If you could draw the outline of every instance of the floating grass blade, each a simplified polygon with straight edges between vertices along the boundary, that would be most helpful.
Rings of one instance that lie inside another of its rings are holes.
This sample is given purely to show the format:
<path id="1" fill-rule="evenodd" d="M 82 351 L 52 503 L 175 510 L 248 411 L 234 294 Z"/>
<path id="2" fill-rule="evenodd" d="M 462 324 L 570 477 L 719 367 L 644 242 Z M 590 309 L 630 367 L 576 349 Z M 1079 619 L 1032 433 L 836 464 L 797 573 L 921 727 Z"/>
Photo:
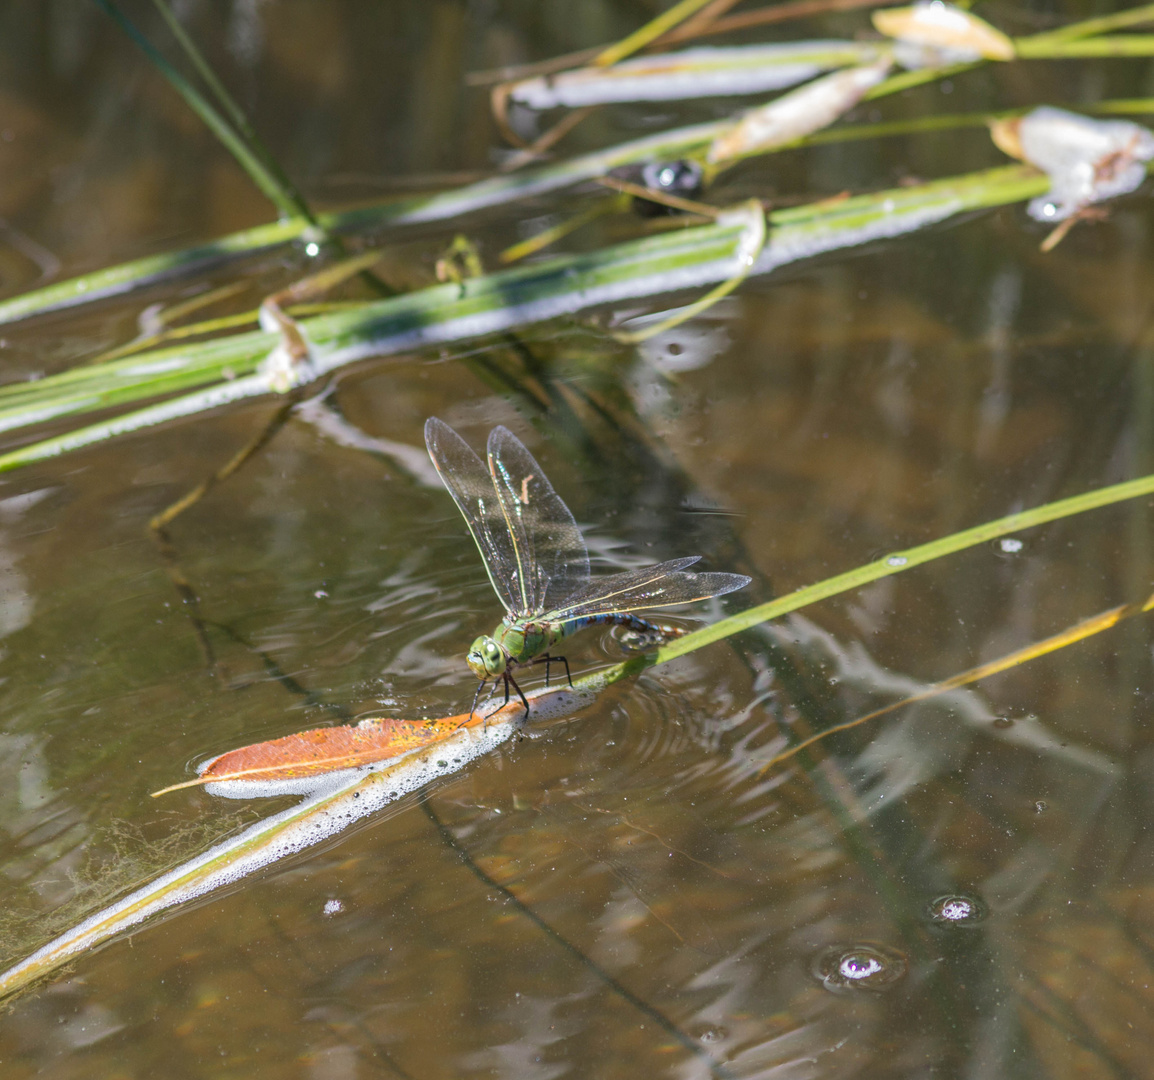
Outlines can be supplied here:
<path id="1" fill-rule="evenodd" d="M 1102 57 L 1141 57 L 1154 55 L 1154 35 L 1117 35 L 1101 37 L 1054 40 L 1022 39 L 1018 44 L 1018 56 L 1023 59 L 1068 59 Z"/>
<path id="2" fill-rule="evenodd" d="M 66 963 L 69 959 L 164 910 L 233 884 L 247 875 L 335 835 L 352 823 L 438 778 L 452 774 L 513 736 L 525 723 L 520 704 L 493 709 L 486 722 L 457 727 L 456 732 L 432 746 L 390 760 L 372 768 L 346 770 L 280 787 L 282 793 L 311 793 L 303 803 L 261 821 L 168 872 L 60 935 L 24 960 L 0 974 L 0 997 L 8 996 Z M 533 693 L 535 707 L 543 715 L 563 716 L 588 704 L 588 696 L 562 689 Z M 250 797 L 234 787 L 232 797 Z M 229 795 L 228 782 L 221 783 L 222 794 Z M 261 782 L 253 781 L 254 793 Z"/>
<path id="3" fill-rule="evenodd" d="M 473 212 L 543 195 L 601 176 L 622 165 L 683 156 L 708 145 L 731 121 L 721 120 L 671 130 L 558 163 L 491 178 L 445 192 L 339 212 L 318 214 L 317 220 L 324 234 L 349 234 L 449 220 Z M 168 279 L 239 258 L 248 257 L 312 236 L 312 227 L 306 219 L 297 217 L 272 224 L 255 227 L 183 251 L 144 258 L 104 269 L 0 301 L 0 325 L 146 288 Z"/>
<path id="4" fill-rule="evenodd" d="M 819 254 L 909 233 L 963 212 L 1034 198 L 1048 190 L 1048 180 L 1031 168 L 1015 165 L 922 185 L 779 211 L 769 216 L 770 233 L 751 270 L 747 265 L 743 245 L 748 223 L 741 216 L 650 237 L 585 254 L 569 255 L 300 321 L 300 326 L 312 348 L 311 371 L 318 377 L 359 360 L 477 337 L 605 305 L 728 281 L 746 272 L 761 273 Z M 0 472 L 106 439 L 112 436 L 277 388 L 271 377 L 258 372 L 261 361 L 279 342 L 276 335 L 250 331 L 220 340 L 143 353 L 108 366 L 113 376 L 107 387 L 100 384 L 101 365 L 40 380 L 33 390 L 0 391 L 0 423 L 10 430 L 46 419 L 128 402 L 135 391 L 139 399 L 217 378 L 227 368 L 235 381 L 1 455 Z"/>
<path id="5" fill-rule="evenodd" d="M 250 373 L 276 343 L 276 336 L 263 332 L 247 332 L 182 348 L 167 348 L 103 364 L 78 368 L 44 379 L 0 388 L 0 433 L 59 418 L 135 402 L 221 380 L 228 382 L 238 374 Z"/>
<path id="6" fill-rule="evenodd" d="M 308 236 L 319 225 L 319 234 L 346 234 L 403 225 L 446 220 L 481 209 L 551 192 L 603 175 L 617 166 L 699 153 L 736 122 L 735 118 L 671 130 L 566 161 L 496 177 L 439 194 L 316 216 L 316 227 L 303 215 L 237 233 L 184 251 L 137 260 L 41 288 L 0 302 L 0 325 L 142 288 L 177 275 L 244 256 L 253 255 Z M 1154 19 L 1154 4 L 1109 16 L 1075 23 L 1058 30 L 1014 40 L 1019 55 L 1051 58 L 1074 55 L 1076 49 L 1101 50 L 1107 55 L 1148 55 L 1144 42 L 1114 39 L 1103 45 L 1079 43 L 1093 35 Z M 872 100 L 933 81 L 949 78 L 983 62 L 899 73 L 876 86 L 865 95 Z M 744 13 L 749 16 L 802 14 L 814 9 L 859 7 L 857 0 L 830 4 L 825 0 L 804 0 L 799 4 L 781 4 L 767 12 Z M 710 32 L 739 28 L 722 18 L 705 29 Z M 285 194 L 278 202 L 290 213 Z M 218 123 L 224 121 L 204 102 Z M 276 187 L 271 175 L 263 182 Z M 261 164 L 249 153 L 258 170 Z M 675 39 L 676 29 L 666 39 Z"/>
<path id="7" fill-rule="evenodd" d="M 871 583 L 1023 530 L 1154 493 L 1154 474 L 1015 513 L 929 543 L 901 551 L 729 617 L 670 642 L 656 651 L 574 681 L 574 685 L 584 689 L 594 690 L 651 666 L 673 660 L 759 624 Z"/>
<path id="8" fill-rule="evenodd" d="M 305 236 L 310 226 L 304 218 L 293 218 L 235 233 L 208 243 L 179 251 L 151 256 L 106 268 L 50 285 L 0 301 L 0 325 L 104 299 L 145 288 L 193 271 L 202 271 L 237 258 L 250 257 L 284 245 Z"/>
<path id="9" fill-rule="evenodd" d="M 1154 4 L 1148 4 L 1098 17 L 1080 21 L 1058 29 L 1037 34 L 1025 40 L 1037 42 L 1050 40 L 1057 41 L 1077 39 L 1105 33 L 1126 27 L 1154 21 Z"/>

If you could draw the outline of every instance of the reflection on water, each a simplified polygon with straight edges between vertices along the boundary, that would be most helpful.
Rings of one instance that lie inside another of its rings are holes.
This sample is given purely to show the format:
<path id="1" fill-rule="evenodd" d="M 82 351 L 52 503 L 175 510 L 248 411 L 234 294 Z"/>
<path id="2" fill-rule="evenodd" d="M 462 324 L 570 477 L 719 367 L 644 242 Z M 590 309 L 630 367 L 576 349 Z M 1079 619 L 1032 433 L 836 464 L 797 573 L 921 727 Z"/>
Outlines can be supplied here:
<path id="1" fill-rule="evenodd" d="M 544 725 L 336 841 L 88 956 L 0 1016 L 4 1076 L 501 1077 L 1145 1076 L 1151 1038 L 1151 639 L 1140 618 L 1060 653 L 839 734 L 767 769 L 785 747 L 1150 590 L 1150 508 L 1142 501 L 1071 519 L 883 581 L 616 685 L 576 718 Z M 522 335 L 541 365 L 545 414 L 500 381 L 518 355 L 499 342 L 477 359 L 420 355 L 347 374 L 324 405 L 292 421 L 257 459 L 171 527 L 183 571 L 195 585 L 218 666 L 210 672 L 145 524 L 250 438 L 274 407 L 260 402 L 11 474 L 0 500 L 0 836 L 5 959 L 15 960 L 74 919 L 285 803 L 228 808 L 197 789 L 148 800 L 205 756 L 370 710 L 433 716 L 459 711 L 474 691 L 462 650 L 500 614 L 456 510 L 422 465 L 421 424 L 439 414 L 475 445 L 498 422 L 524 437 L 584 526 L 600 572 L 700 550 L 710 567 L 756 574 L 752 588 L 685 618 L 708 618 L 1020 507 L 1154 471 L 1149 210 L 1139 195 L 1043 257 L 1021 207 L 746 285 L 722 306 L 634 352 L 569 323 Z M 488 168 L 495 141 L 480 94 L 459 88 L 461 71 L 608 41 L 637 24 L 629 4 L 548 2 L 368 4 L 187 4 L 181 11 L 289 167 L 320 203 L 372 194 L 400 175 Z M 16 4 L 3 13 L 0 214 L 70 272 L 268 219 L 268 208 L 92 7 Z M 997 159 L 983 140 L 954 135 L 836 147 L 749 164 L 726 191 L 808 198 L 974 168 Z M 54 370 L 133 336 L 139 303 L 117 303 L 4 331 L 7 376 Z M 953 86 L 951 112 L 1017 102 L 1011 78 L 978 72 Z M 601 145 L 654 116 L 625 110 L 593 117 L 573 133 L 574 146 Z M 37 247 L 0 242 L 0 281 L 12 292 L 38 279 Z M 567 652 L 576 672 L 624 655 L 613 635 L 587 632 Z M 1070 68 L 1029 67 L 1029 101 L 1066 99 Z M 1142 69 L 1085 64 L 1077 77 L 1137 95 Z M 486 257 L 517 237 L 517 208 L 474 229 Z M 443 233 L 408 243 L 402 263 L 419 279 L 448 240 Z M 857 16 L 841 16 L 782 36 L 852 34 Z M 915 94 L 887 105 L 886 117 L 946 106 Z M 687 122 L 715 107 L 686 103 L 666 119 Z"/>

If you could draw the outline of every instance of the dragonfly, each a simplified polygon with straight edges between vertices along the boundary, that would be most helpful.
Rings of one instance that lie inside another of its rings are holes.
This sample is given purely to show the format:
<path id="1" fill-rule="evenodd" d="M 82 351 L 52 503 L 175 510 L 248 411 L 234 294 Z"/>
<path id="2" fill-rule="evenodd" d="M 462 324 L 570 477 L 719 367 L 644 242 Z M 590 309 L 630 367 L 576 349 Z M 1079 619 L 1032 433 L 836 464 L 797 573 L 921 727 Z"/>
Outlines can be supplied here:
<path id="1" fill-rule="evenodd" d="M 486 464 L 452 428 L 434 416 L 425 425 L 426 444 L 433 463 L 464 518 L 506 614 L 492 634 L 479 636 L 471 645 L 465 660 L 479 681 L 469 716 L 473 716 L 482 688 L 491 680 L 503 680 L 505 705 L 514 689 L 529 713 L 529 703 L 514 676 L 515 669 L 544 662 L 548 686 L 550 664 L 563 663 L 571 686 L 568 660 L 552 651 L 575 632 L 592 625 L 618 625 L 642 635 L 663 638 L 680 631 L 641 619 L 635 612 L 677 606 L 730 593 L 749 584 L 749 576 L 719 572 L 697 573 L 687 571 L 701 556 L 685 557 L 608 576 L 591 578 L 587 546 L 571 512 L 555 491 L 538 463 L 515 435 L 502 425 L 493 429 L 488 438 Z"/>

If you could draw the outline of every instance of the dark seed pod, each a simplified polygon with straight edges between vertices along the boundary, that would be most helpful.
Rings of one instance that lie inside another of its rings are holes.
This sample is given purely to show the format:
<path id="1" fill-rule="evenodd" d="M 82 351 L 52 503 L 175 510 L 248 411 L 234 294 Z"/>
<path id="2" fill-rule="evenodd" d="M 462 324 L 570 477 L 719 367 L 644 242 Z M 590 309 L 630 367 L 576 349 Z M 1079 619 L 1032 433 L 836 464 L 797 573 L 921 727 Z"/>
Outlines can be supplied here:
<path id="1" fill-rule="evenodd" d="M 655 162 L 643 166 L 640 172 L 640 182 L 652 191 L 687 199 L 697 199 L 703 191 L 703 170 L 697 162 L 686 160 L 677 160 L 670 162 Z M 681 212 L 659 202 L 637 197 L 633 203 L 634 211 L 642 216 L 650 217 Z"/>

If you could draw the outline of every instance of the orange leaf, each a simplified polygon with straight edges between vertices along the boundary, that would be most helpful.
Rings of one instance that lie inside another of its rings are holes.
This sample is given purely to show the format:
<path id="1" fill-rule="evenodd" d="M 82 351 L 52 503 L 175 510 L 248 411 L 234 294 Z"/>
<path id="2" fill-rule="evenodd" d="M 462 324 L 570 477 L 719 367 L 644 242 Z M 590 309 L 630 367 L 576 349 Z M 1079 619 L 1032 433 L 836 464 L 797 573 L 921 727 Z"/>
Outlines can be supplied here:
<path id="1" fill-rule="evenodd" d="M 212 760 L 197 779 L 174 785 L 153 793 L 154 797 L 181 788 L 235 779 L 285 780 L 321 774 L 375 763 L 406 754 L 441 741 L 462 728 L 503 720 L 500 714 L 507 709 L 521 710 L 521 703 L 510 703 L 486 718 L 479 714 L 462 714 L 446 718 L 412 721 L 389 718 L 367 719 L 353 725 L 312 729 L 230 751 Z"/>

